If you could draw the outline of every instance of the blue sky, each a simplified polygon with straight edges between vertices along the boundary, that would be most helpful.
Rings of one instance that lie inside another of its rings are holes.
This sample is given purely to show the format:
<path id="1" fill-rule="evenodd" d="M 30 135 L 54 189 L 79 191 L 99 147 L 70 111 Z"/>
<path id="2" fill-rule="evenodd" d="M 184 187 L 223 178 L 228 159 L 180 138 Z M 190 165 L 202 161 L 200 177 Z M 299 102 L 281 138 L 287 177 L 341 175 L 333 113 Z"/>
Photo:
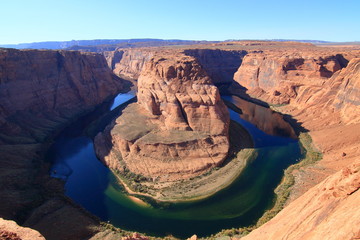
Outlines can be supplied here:
<path id="1" fill-rule="evenodd" d="M 360 41 L 360 0 L 298 0 L 294 1 L 288 0 L 183 0 L 176 1 L 162 0 L 43 0 L 0 0 L 0 23 L 1 29 L 0 44 L 24 43 L 42 41 L 54 41 L 100 39 L 156 38 L 169 39 L 210 40 L 243 39 L 310 39 L 336 41 Z"/>

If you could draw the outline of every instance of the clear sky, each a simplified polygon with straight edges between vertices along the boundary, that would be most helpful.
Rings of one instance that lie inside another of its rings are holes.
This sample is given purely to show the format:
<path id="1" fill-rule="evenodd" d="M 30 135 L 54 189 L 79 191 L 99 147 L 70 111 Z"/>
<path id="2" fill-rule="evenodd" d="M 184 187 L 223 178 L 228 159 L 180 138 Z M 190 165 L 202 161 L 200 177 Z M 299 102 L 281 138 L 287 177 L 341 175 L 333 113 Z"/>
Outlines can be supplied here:
<path id="1" fill-rule="evenodd" d="M 0 44 L 25 43 L 29 42 L 102 39 L 154 38 L 171 39 L 204 40 L 252 39 L 304 39 L 338 41 L 360 41 L 360 0 L 246 0 L 84 0 L 0 0 Z"/>

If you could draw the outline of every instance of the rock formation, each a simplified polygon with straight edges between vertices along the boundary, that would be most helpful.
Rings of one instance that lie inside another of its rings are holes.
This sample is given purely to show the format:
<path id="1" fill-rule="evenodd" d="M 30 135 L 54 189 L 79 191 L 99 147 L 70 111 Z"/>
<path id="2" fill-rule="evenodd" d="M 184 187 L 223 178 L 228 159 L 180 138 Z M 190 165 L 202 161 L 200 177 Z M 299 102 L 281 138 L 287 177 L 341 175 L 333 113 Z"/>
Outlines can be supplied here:
<path id="1" fill-rule="evenodd" d="M 32 229 L 19 226 L 13 221 L 5 220 L 1 218 L 0 219 L 0 239 L 9 240 L 45 240 L 45 238 L 38 232 Z"/>
<path id="2" fill-rule="evenodd" d="M 334 80 L 336 84 L 340 84 L 334 100 L 333 106 L 336 110 L 340 110 L 342 122 L 349 124 L 352 123 L 360 123 L 360 58 L 356 58 L 351 60 L 346 68 L 340 71 L 338 75 L 334 76 Z"/>
<path id="3" fill-rule="evenodd" d="M 334 55 L 327 53 L 301 53 L 290 51 L 285 52 L 280 51 L 268 52 L 252 52 L 245 56 L 239 69 L 234 75 L 234 80 L 242 86 L 248 89 L 252 95 L 259 96 L 269 102 L 278 104 L 289 103 L 290 99 L 295 99 L 304 86 L 321 86 L 337 71 L 343 68 L 347 65 L 347 60 L 340 54 Z"/>
<path id="4" fill-rule="evenodd" d="M 214 84 L 219 87 L 223 85 L 230 85 L 233 81 L 234 74 L 240 66 L 243 58 L 247 53 L 245 50 L 226 50 L 226 51 L 218 49 L 189 49 L 184 51 L 185 55 L 193 56 L 202 66 L 211 78 L 213 83 Z"/>
<path id="5" fill-rule="evenodd" d="M 113 71 L 116 75 L 127 78 L 133 79 L 137 79 L 140 75 L 141 71 L 145 64 L 147 62 L 150 60 L 154 53 L 152 49 L 143 49 L 119 49 L 115 51 L 109 52 L 104 52 L 104 55 L 107 60 L 109 66 Z"/>
<path id="6" fill-rule="evenodd" d="M 360 134 L 359 107 L 360 103 L 359 86 L 360 60 L 353 55 L 360 56 L 354 52 L 347 56 L 349 62 L 343 67 L 339 55 L 335 54 L 326 59 L 333 59 L 325 65 L 318 66 L 308 63 L 308 67 L 313 66 L 304 72 L 305 67 L 300 64 L 301 68 L 294 69 L 295 76 L 284 75 L 283 70 L 286 65 L 282 63 L 282 68 L 276 63 L 280 62 L 277 58 L 270 60 L 274 63 L 268 65 L 270 68 L 268 78 L 275 81 L 270 81 L 268 86 L 264 83 L 259 91 L 258 74 L 253 75 L 252 82 L 245 83 L 251 95 L 273 102 L 281 102 L 285 99 L 288 105 L 276 108 L 284 113 L 288 114 L 301 123 L 302 127 L 309 130 L 315 144 L 323 154 L 323 159 L 314 165 L 306 167 L 295 173 L 294 195 L 301 196 L 292 202 L 273 219 L 243 239 L 314 239 L 322 238 L 331 239 L 359 239 L 359 211 L 358 206 L 359 199 L 358 190 L 360 186 L 359 175 Z M 259 71 L 265 72 L 266 68 L 262 70 L 255 66 L 247 68 L 243 64 L 237 73 L 244 76 Z M 289 90 L 288 86 L 294 86 L 295 95 L 287 94 Z M 262 59 L 252 58 L 257 66 L 260 61 L 270 61 Z M 313 63 L 320 55 L 315 51 Z M 271 92 L 275 89 L 279 92 L 271 96 Z M 341 171 L 331 176 L 331 174 L 341 169 Z M 329 51 L 328 56 L 334 53 Z M 274 74 L 273 69 L 278 69 Z M 245 56 L 243 63 L 247 61 Z M 308 59 L 312 56 L 308 54 Z M 325 181 L 320 181 L 327 177 Z M 280 101 L 281 97 L 285 97 Z"/>
<path id="7" fill-rule="evenodd" d="M 1 196 L 0 213 L 3 218 L 18 220 L 24 225 L 38 229 L 45 237 L 53 239 L 87 239 L 99 230 L 97 221 L 63 197 L 63 184 L 54 179 L 50 179 L 42 161 L 46 140 L 73 118 L 89 110 L 120 90 L 122 83 L 108 68 L 108 64 L 116 74 L 131 78 L 139 78 L 139 103 L 130 105 L 121 116 L 96 137 L 96 152 L 109 167 L 122 171 L 129 170 L 149 178 L 166 181 L 193 177 L 205 172 L 223 161 L 228 149 L 228 116 L 217 89 L 210 83 L 229 83 L 233 73 L 235 82 L 230 89 L 235 92 L 247 88 L 246 94 L 273 104 L 288 104 L 277 109 L 291 116 L 309 131 L 315 143 L 324 154 L 323 160 L 296 173 L 295 188 L 303 195 L 291 203 L 272 220 L 249 235 L 244 239 L 315 239 L 319 238 L 336 239 L 359 239 L 359 204 L 360 107 L 359 80 L 360 66 L 360 52 L 334 48 L 319 48 L 306 44 L 263 42 L 248 42 L 231 42 L 195 47 L 174 51 L 159 49 L 133 49 L 104 53 L 107 63 L 103 56 L 97 54 L 61 51 L 48 51 L 0 49 L 0 192 Z"/>
<path id="8" fill-rule="evenodd" d="M 138 104 L 129 106 L 117 120 L 107 127 L 104 133 L 97 136 L 95 142 L 97 154 L 108 166 L 122 171 L 126 168 L 135 173 L 150 178 L 161 180 L 174 180 L 185 179 L 199 175 L 222 163 L 226 156 L 229 148 L 228 136 L 229 118 L 227 108 L 222 102 L 217 88 L 213 86 L 209 77 L 193 57 L 187 56 L 177 52 L 175 56 L 163 54 L 159 56 L 155 56 L 147 63 L 138 80 Z M 115 145 L 110 149 L 105 147 L 111 144 Z M 118 162 L 120 157 L 122 163 Z"/>
<path id="9" fill-rule="evenodd" d="M 330 240 L 351 239 L 360 239 L 360 190 L 360 161 L 332 175 L 316 186 L 294 201 L 270 221 L 241 239 L 246 240 L 286 239 L 290 240 L 305 239 L 326 239 Z"/>
<path id="10" fill-rule="evenodd" d="M 35 118 L 42 118 L 71 117 L 75 112 L 78 114 L 85 109 L 89 109 L 102 102 L 108 97 L 117 93 L 122 86 L 121 81 L 111 74 L 107 67 L 105 60 L 101 55 L 64 51 L 58 51 L 16 50 L 11 49 L 7 50 L 0 50 L 0 65 L 2 70 L 0 73 L 0 102 L 1 106 L 0 119 L 0 125 L 1 133 L 5 133 L 24 134 L 24 128 L 20 129 L 13 126 L 9 127 L 10 122 L 26 126 L 27 118 L 31 115 Z M 39 120 L 38 124 L 42 124 Z"/>
<path id="11" fill-rule="evenodd" d="M 70 239 L 85 238 L 94 233 L 94 228 L 89 226 L 95 226 L 99 223 L 77 208 L 68 200 L 63 199 L 63 188 L 62 183 L 50 178 L 44 160 L 44 152 L 52 136 L 63 127 L 76 117 L 90 110 L 118 92 L 122 89 L 122 81 L 114 75 L 107 66 L 105 58 L 99 54 L 64 51 L 51 51 L 0 49 L 0 177 L 0 192 L 1 196 L 0 213 L 3 218 L 15 220 L 40 230 L 43 235 L 52 239 Z M 62 215 L 70 218 L 77 219 L 78 223 L 63 224 Z M 49 219 L 44 221 L 45 214 Z"/>

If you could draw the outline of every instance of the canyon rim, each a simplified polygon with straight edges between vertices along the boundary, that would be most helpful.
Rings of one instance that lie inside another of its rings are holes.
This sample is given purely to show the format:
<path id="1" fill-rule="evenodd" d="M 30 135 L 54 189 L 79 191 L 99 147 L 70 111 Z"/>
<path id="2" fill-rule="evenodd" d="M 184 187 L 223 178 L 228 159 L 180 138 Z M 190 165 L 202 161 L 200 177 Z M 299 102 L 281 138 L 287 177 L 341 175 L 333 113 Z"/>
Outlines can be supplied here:
<path id="1" fill-rule="evenodd" d="M 312 136 L 312 147 L 323 156 L 310 164 L 293 167 L 291 174 L 293 181 L 281 212 L 262 226 L 255 224 L 256 229 L 242 239 L 316 239 L 320 237 L 331 239 L 359 239 L 360 229 L 359 189 L 360 121 L 360 50 L 355 46 L 318 46 L 308 43 L 265 41 L 233 41 L 186 46 L 125 48 L 95 53 L 59 50 L 28 50 L 0 49 L 0 107 L 1 193 L 2 197 L 0 211 L 2 218 L 16 221 L 20 226 L 33 228 L 47 239 L 111 239 L 123 237 L 127 239 L 149 239 L 154 238 L 119 230 L 103 222 L 64 195 L 64 181 L 49 177 L 49 163 L 45 161 L 45 156 L 52 140 L 69 124 L 134 84 L 137 89 L 137 102 L 129 104 L 98 133 L 94 139 L 96 153 L 102 162 L 121 175 L 128 171 L 148 181 L 145 185 L 155 193 L 152 197 L 162 199 L 156 194 L 169 184 L 195 178 L 222 167 L 229 154 L 231 125 L 228 109 L 221 98 L 221 94 L 235 95 L 246 101 L 267 107 L 282 114 L 294 130 L 290 135 L 295 138 L 305 135 Z M 287 127 L 261 118 L 258 108 L 247 108 L 243 106 L 242 112 L 247 120 L 263 131 L 272 134 L 283 133 Z M 235 226 L 233 231 L 219 233 L 214 238 L 226 236 L 239 240 L 246 231 Z M 4 220 L 4 231 L 16 233 L 18 230 Z M 339 231 L 334 231 L 341 222 L 346 222 Z"/>

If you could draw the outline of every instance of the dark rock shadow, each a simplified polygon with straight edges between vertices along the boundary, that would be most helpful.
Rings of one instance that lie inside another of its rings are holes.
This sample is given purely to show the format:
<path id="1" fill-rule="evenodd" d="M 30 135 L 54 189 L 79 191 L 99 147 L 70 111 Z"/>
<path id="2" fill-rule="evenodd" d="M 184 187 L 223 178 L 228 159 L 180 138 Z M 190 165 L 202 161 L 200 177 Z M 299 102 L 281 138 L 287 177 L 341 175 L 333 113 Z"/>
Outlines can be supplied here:
<path id="1" fill-rule="evenodd" d="M 270 108 L 270 105 L 266 102 L 255 98 L 251 96 L 247 93 L 247 88 L 244 87 L 235 81 L 233 81 L 231 85 L 227 88 L 222 89 L 222 95 L 233 95 L 238 97 L 244 100 L 249 102 L 266 108 Z M 300 122 L 296 119 L 291 116 L 292 115 L 279 113 L 287 123 L 289 123 L 295 132 L 296 136 L 298 137 L 301 132 L 309 132 L 309 130 L 302 126 L 302 122 Z"/>

